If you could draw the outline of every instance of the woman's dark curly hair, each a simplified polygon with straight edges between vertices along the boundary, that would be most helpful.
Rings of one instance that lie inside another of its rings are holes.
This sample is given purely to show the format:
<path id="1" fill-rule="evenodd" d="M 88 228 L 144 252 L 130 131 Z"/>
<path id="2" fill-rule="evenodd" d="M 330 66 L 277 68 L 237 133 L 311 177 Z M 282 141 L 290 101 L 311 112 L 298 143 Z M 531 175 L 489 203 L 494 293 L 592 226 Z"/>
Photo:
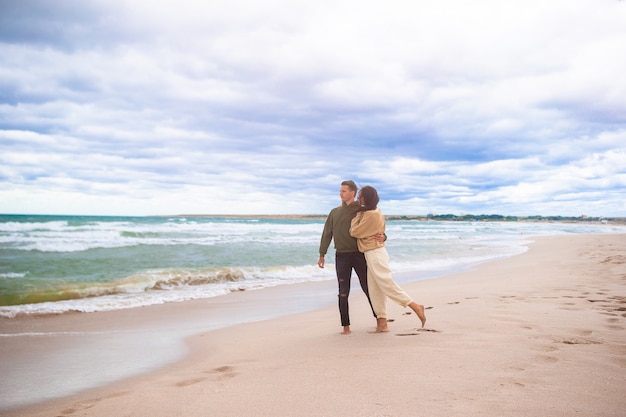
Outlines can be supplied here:
<path id="1" fill-rule="evenodd" d="M 373 210 L 377 208 L 377 205 L 380 200 L 377 192 L 375 188 L 371 186 L 363 186 L 359 192 L 358 197 L 359 201 L 362 206 L 361 210 Z"/>

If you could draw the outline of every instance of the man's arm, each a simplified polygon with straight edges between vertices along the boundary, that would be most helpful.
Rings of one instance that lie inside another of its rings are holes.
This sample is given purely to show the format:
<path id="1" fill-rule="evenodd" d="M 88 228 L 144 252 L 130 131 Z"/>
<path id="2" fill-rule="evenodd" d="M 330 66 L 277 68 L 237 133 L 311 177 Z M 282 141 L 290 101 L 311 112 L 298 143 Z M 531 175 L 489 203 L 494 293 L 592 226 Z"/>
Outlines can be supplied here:
<path id="1" fill-rule="evenodd" d="M 325 260 L 324 257 L 332 240 L 333 236 L 333 231 L 332 210 L 326 220 L 320 242 L 319 252 L 320 256 L 317 263 L 320 268 L 324 268 L 325 264 Z"/>

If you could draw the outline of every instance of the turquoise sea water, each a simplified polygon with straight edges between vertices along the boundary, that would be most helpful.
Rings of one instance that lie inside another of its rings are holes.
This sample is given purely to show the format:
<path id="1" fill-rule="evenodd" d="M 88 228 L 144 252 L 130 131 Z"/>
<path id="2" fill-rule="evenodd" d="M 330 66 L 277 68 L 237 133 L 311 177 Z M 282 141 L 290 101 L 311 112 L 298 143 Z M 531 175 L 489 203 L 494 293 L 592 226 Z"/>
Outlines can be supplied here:
<path id="1" fill-rule="evenodd" d="M 316 265 L 323 220 L 305 220 L 256 218 L 43 216 L 1 215 L 0 220 L 0 316 L 11 317 L 20 314 L 42 314 L 72 311 L 92 312 L 219 296 L 233 291 L 259 289 L 282 284 L 335 279 L 332 245 L 327 256 L 327 268 L 319 269 Z M 387 225 L 388 249 L 395 272 L 413 271 L 416 280 L 492 259 L 514 255 L 525 250 L 524 243 L 533 236 L 575 233 L 626 233 L 626 227 L 602 224 L 389 221 Z"/>

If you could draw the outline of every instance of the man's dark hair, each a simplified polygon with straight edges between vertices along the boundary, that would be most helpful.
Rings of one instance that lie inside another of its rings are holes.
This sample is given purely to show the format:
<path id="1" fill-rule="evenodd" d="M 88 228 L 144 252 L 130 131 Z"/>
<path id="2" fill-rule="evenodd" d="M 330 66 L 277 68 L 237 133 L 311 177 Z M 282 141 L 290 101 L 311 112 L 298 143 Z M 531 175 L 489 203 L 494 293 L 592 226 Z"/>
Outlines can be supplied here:
<path id="1" fill-rule="evenodd" d="M 351 191 L 353 191 L 356 193 L 358 189 L 357 185 L 351 180 L 346 180 L 341 183 L 342 186 L 345 186 L 344 185 L 349 187 Z"/>

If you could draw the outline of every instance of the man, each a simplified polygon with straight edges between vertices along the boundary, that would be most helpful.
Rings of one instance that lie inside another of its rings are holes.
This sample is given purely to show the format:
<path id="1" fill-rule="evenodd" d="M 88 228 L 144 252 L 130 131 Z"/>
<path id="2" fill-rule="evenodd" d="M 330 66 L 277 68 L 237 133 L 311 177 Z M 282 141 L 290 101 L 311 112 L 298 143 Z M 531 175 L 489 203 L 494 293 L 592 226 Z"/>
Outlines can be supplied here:
<path id="1" fill-rule="evenodd" d="M 367 281 L 367 267 L 364 254 L 359 252 L 356 239 L 351 236 L 349 231 L 352 220 L 356 215 L 360 205 L 355 201 L 357 186 L 353 181 L 348 180 L 341 183 L 340 191 L 341 205 L 331 210 L 326 220 L 320 243 L 318 266 L 323 269 L 325 265 L 324 257 L 332 240 L 334 240 L 336 273 L 338 281 L 338 303 L 343 329 L 342 334 L 350 334 L 350 325 L 348 297 L 350 292 L 352 268 L 356 272 L 362 289 L 366 295 L 374 316 L 376 318 L 369 296 Z M 377 238 L 384 241 L 384 235 L 380 234 Z"/>

